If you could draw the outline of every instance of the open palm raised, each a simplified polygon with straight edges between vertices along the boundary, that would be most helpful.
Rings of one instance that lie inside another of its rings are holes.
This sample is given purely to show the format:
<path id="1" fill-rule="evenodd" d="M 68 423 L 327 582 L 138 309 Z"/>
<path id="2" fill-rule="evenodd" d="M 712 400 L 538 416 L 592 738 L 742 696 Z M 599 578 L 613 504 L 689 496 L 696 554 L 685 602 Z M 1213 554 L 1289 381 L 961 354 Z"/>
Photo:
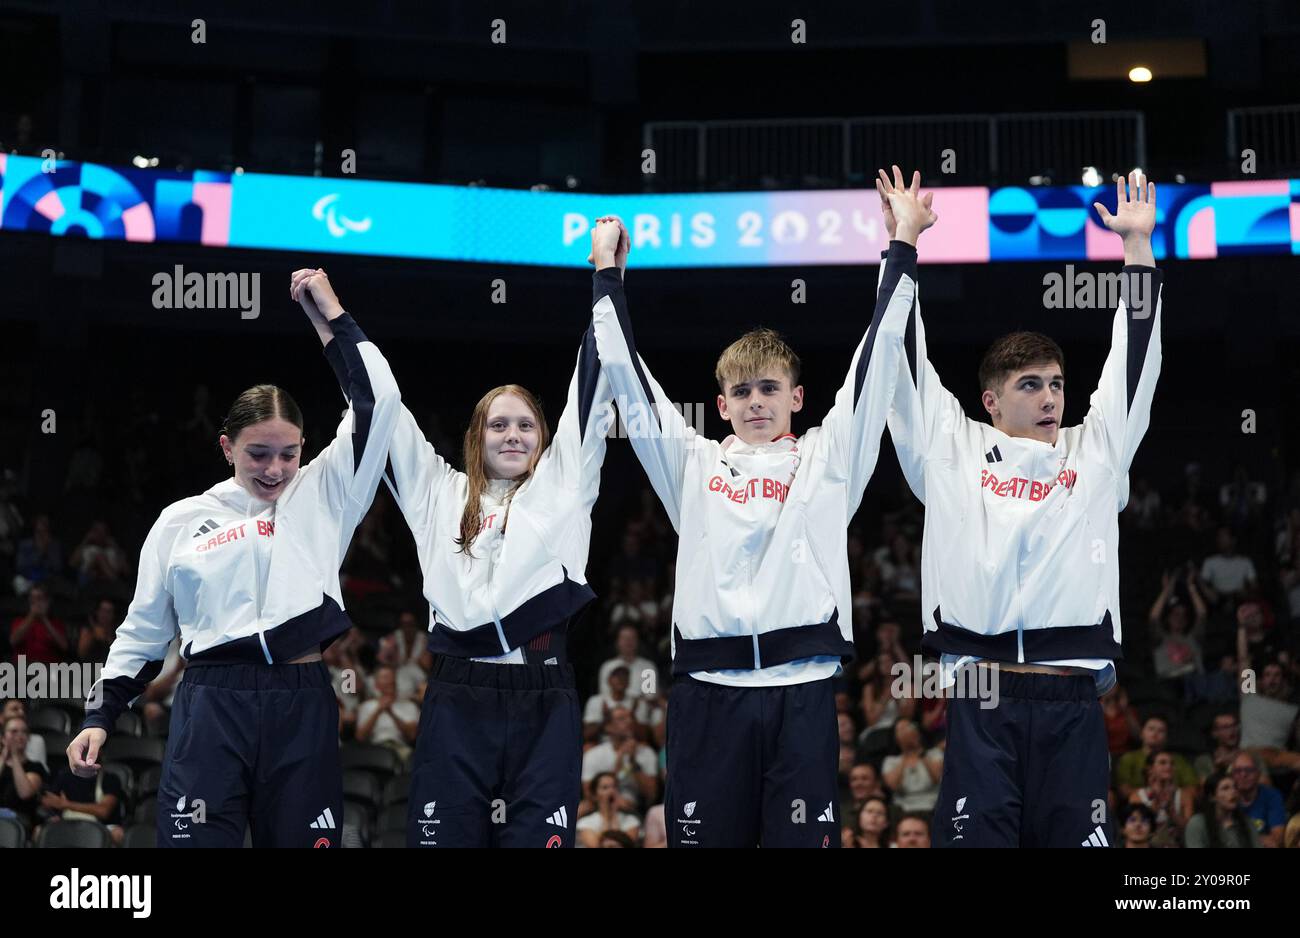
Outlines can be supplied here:
<path id="1" fill-rule="evenodd" d="M 1099 202 L 1093 203 L 1103 223 L 1111 230 L 1125 239 L 1136 236 L 1150 236 L 1154 229 L 1156 217 L 1156 190 L 1154 182 L 1148 182 L 1142 173 L 1133 170 L 1128 176 L 1126 192 L 1125 179 L 1121 177 L 1116 181 L 1117 201 L 1116 213 L 1112 214 Z"/>

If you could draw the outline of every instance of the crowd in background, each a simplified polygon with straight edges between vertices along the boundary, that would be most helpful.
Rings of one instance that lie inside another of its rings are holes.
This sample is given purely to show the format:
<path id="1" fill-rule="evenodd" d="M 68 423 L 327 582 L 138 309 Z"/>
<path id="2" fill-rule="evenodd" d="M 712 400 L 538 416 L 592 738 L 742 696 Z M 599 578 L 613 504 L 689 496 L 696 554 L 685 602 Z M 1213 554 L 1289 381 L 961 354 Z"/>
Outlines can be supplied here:
<path id="1" fill-rule="evenodd" d="M 1121 523 L 1123 658 L 1116 685 L 1102 700 L 1112 764 L 1109 816 L 1117 847 L 1300 846 L 1300 663 L 1300 475 L 1270 484 L 1240 468 L 1214 479 L 1191 463 L 1180 478 L 1159 487 L 1137 475 Z M 172 426 L 141 403 L 126 418 L 168 437 L 168 457 L 152 456 L 130 443 L 110 448 L 92 413 L 76 434 L 61 497 L 35 505 L 11 470 L 0 478 L 0 658 L 13 662 L 103 662 L 131 598 L 139 546 L 163 491 L 192 495 L 216 481 L 210 461 L 198 461 L 217 434 L 205 388 Z M 596 512 L 590 579 L 599 599 L 570 630 L 570 650 L 582 696 L 584 794 L 577 824 L 579 843 L 591 847 L 661 847 L 667 840 L 662 802 L 676 537 L 648 487 L 612 493 L 616 509 Z M 842 844 L 847 847 L 927 846 L 944 758 L 946 699 L 899 694 L 896 665 L 914 666 L 921 637 L 920 504 L 904 493 L 889 510 L 860 512 L 848 534 L 855 655 L 836 680 Z M 382 488 L 343 561 L 344 599 L 355 627 L 324 651 L 339 700 L 340 744 L 348 751 L 386 749 L 393 761 L 361 760 L 379 779 L 372 797 L 358 784 L 353 841 L 377 846 L 403 842 L 403 776 L 414 745 L 431 657 L 426 647 L 427 605 L 420 595 L 420 572 L 400 512 Z M 68 817 L 102 823 L 119 844 L 134 825 L 152 827 L 157 771 L 144 755 L 95 781 L 69 774 L 62 750 L 80 722 L 68 702 L 6 700 L 0 756 L 0 815 L 19 819 L 30 834 Z M 174 642 L 161 674 L 119 726 L 119 734 L 162 740 L 167 734 L 168 706 L 185 666 Z M 426 426 L 440 452 L 455 453 L 455 444 L 431 420 Z"/>

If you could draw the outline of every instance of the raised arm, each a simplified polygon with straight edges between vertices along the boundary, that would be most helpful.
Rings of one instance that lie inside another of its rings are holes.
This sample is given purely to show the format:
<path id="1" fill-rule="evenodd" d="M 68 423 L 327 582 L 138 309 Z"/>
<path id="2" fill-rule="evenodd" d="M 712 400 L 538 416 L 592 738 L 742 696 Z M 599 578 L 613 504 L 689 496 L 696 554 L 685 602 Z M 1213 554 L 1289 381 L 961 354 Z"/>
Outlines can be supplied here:
<path id="1" fill-rule="evenodd" d="M 938 220 L 931 208 L 933 193 L 919 196 L 920 174 L 915 172 L 910 187 L 904 187 L 900 169 L 894 166 L 895 179 L 887 191 L 881 183 L 876 184 L 889 208 L 891 235 L 889 255 L 894 261 L 888 277 L 880 277 L 873 317 L 854 354 L 848 373 L 822 426 L 830 445 L 828 450 L 832 466 L 848 481 L 850 512 L 855 511 L 877 462 L 881 438 L 894 395 L 906 327 L 916 298 L 916 243 L 921 233 Z"/>
<path id="2" fill-rule="evenodd" d="M 118 717 L 161 671 L 168 647 L 178 630 L 176 614 L 167 582 L 167 560 L 176 531 L 163 514 L 149 532 L 141 551 L 135 593 L 124 620 L 119 626 L 99 678 L 92 687 L 86 701 L 86 715 L 81 731 L 68 747 L 69 766 L 78 775 L 91 778 L 98 769 L 98 752 Z"/>
<path id="3" fill-rule="evenodd" d="M 618 262 L 620 253 L 626 251 L 626 233 L 616 218 L 599 219 L 592 233 L 593 245 L 591 260 L 595 265 L 592 326 L 600 369 L 607 376 L 631 444 L 675 529 L 679 529 L 682 491 L 687 457 L 696 436 L 637 355 Z"/>
<path id="4" fill-rule="evenodd" d="M 369 508 L 387 461 L 389 445 L 402 412 L 400 393 L 388 363 L 339 302 L 323 270 L 296 270 L 291 280 L 291 295 L 304 309 L 317 332 L 349 406 L 337 430 L 335 439 L 312 461 L 321 463 L 327 476 L 325 490 L 332 505 L 343 512 L 343 535 L 338 549 L 341 563 L 353 530 Z"/>
<path id="5" fill-rule="evenodd" d="M 893 180 L 880 169 L 876 186 L 882 200 L 882 212 L 891 241 L 889 251 L 883 253 L 878 282 L 878 297 L 890 295 L 905 276 L 913 280 L 913 301 L 904 330 L 902 355 L 887 423 L 903 473 L 914 493 L 921 502 L 925 503 L 924 464 L 944 440 L 953 440 L 967 419 L 959 402 L 943 385 L 928 359 L 925 332 L 920 311 L 915 249 L 916 229 L 913 223 L 901 229 L 893 208 L 902 180 L 898 168 L 894 166 L 895 176 Z"/>
<path id="6" fill-rule="evenodd" d="M 614 392 L 599 356 L 594 319 L 584 334 L 579 349 L 564 408 L 546 457 L 537 470 L 538 475 L 555 472 L 563 486 L 582 491 L 582 503 L 589 511 L 597 498 L 608 432 L 615 418 L 612 403 Z M 608 266 L 593 273 L 593 308 L 613 290 L 621 290 L 627 255 L 627 235 L 615 218 L 597 220 L 597 230 L 605 225 L 600 237 L 614 239 L 610 226 L 611 221 L 617 228 L 616 247 L 611 257 L 603 244 L 601 262 Z M 594 235 L 592 263 L 597 263 L 594 252 L 597 239 Z"/>
<path id="7" fill-rule="evenodd" d="M 1127 192 L 1124 179 L 1117 180 L 1117 211 L 1112 215 L 1100 202 L 1094 204 L 1104 224 L 1123 238 L 1124 264 L 1121 283 L 1122 299 L 1113 318 L 1111 348 L 1084 424 L 1094 423 L 1104 441 L 1110 464 L 1118 477 L 1125 477 L 1149 422 L 1151 404 L 1161 364 L 1160 328 L 1162 275 L 1155 267 L 1151 238 L 1156 218 L 1156 187 L 1135 171 L 1129 174 Z M 1127 485 L 1123 486 L 1123 502 L 1127 502 Z"/>

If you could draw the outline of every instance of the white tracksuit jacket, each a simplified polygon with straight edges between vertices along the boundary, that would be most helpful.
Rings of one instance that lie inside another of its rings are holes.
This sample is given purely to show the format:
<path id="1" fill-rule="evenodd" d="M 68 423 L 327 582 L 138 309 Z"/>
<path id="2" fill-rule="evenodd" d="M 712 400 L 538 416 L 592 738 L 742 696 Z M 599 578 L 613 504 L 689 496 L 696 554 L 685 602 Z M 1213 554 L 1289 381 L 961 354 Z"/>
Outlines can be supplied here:
<path id="1" fill-rule="evenodd" d="M 922 551 L 923 649 L 954 665 L 972 659 L 1082 666 L 1094 669 L 1102 692 L 1113 682 L 1112 660 L 1121 657 L 1118 543 L 1118 514 L 1128 500 L 1128 469 L 1147 427 L 1160 364 L 1161 273 L 1150 266 L 1124 267 L 1125 295 L 1135 302 L 1120 305 L 1113 318 L 1111 348 L 1082 425 L 1059 429 L 1056 445 L 1008 435 L 986 423 L 968 418 L 956 398 L 942 384 L 927 358 L 925 331 L 917 301 L 907 322 L 904 359 L 888 424 L 905 476 L 926 509 Z M 888 280 L 890 260 L 882 273 Z"/>
<path id="2" fill-rule="evenodd" d="M 595 341 L 589 327 L 582 341 L 565 408 L 549 446 L 540 457 L 532 475 L 507 498 L 503 486 L 493 483 L 481 498 L 480 532 L 469 557 L 455 544 L 468 494 L 468 475 L 449 466 L 425 438 L 413 416 L 403 407 L 390 447 L 390 469 L 385 476 L 414 537 L 423 574 L 423 592 L 430 605 L 428 650 L 456 657 L 525 659 L 517 650 L 527 643 L 561 641 L 570 620 L 595 597 L 585 577 L 591 534 L 590 514 L 598 493 L 608 430 L 613 420 L 608 383 L 595 352 Z M 595 300 L 601 299 L 603 279 L 595 278 Z"/>
<path id="3" fill-rule="evenodd" d="M 338 571 L 354 531 L 371 504 L 386 461 L 387 443 L 401 411 L 400 393 L 386 360 L 346 313 L 330 324 L 334 337 L 323 350 L 337 374 L 342 374 L 349 406 L 331 443 L 299 470 L 275 503 L 257 499 L 231 478 L 165 508 L 149 532 L 141 552 L 134 598 L 113 642 L 91 701 L 100 693 L 100 706 L 88 709 L 84 726 L 111 730 L 117 717 L 160 671 L 170 643 L 179 631 L 183 656 L 192 664 L 279 663 L 324 647 L 352 625 L 343 609 Z"/>
<path id="4" fill-rule="evenodd" d="M 878 292 L 873 319 L 853 355 L 848 374 L 821 426 L 758 446 L 746 445 L 733 436 L 720 443 L 701 437 L 688 426 L 636 352 L 623 291 L 613 286 L 595 308 L 595 335 L 602 368 L 608 374 L 632 445 L 679 536 L 673 615 L 673 672 L 717 683 L 747 686 L 789 684 L 831 676 L 842 658 L 853 653 L 846 529 L 873 471 L 901 357 L 902 336 L 914 299 L 916 254 L 913 247 L 896 241 L 891 247 L 891 269 Z"/>

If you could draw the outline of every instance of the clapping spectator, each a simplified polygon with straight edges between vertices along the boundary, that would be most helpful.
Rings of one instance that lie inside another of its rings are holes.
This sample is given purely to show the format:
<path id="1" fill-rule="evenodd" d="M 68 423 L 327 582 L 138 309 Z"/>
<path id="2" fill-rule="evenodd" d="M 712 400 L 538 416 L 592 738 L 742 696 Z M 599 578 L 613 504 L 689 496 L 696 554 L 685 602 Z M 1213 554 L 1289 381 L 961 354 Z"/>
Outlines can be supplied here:
<path id="1" fill-rule="evenodd" d="M 1205 781 L 1203 792 L 1203 807 L 1189 821 L 1185 831 L 1185 846 L 1189 848 L 1251 848 L 1260 846 L 1259 837 L 1252 822 L 1241 810 L 1238 790 L 1232 777 L 1217 773 Z"/>
<path id="2" fill-rule="evenodd" d="M 49 594 L 46 586 L 38 584 L 33 586 L 27 594 L 28 608 L 26 615 L 15 617 L 11 624 L 9 636 L 14 660 L 24 655 L 28 663 L 51 664 L 66 660 L 69 656 L 69 645 L 66 627 L 62 621 L 51 615 Z"/>
<path id="3" fill-rule="evenodd" d="M 1150 847 L 1180 847 L 1182 831 L 1194 810 L 1195 786 L 1180 788 L 1174 784 L 1173 754 L 1164 749 L 1154 749 L 1147 757 L 1147 783 L 1134 792 L 1130 799 L 1130 804 L 1140 804 L 1149 808 L 1155 816 L 1155 824 L 1152 832 Z"/>
<path id="4" fill-rule="evenodd" d="M 659 616 L 659 604 L 652 594 L 651 589 L 652 581 L 640 579 L 627 580 L 625 596 L 613 605 L 610 610 L 609 623 L 611 630 L 629 626 L 637 628 L 642 634 L 653 635 L 656 629 Z"/>
<path id="5" fill-rule="evenodd" d="M 1173 572 L 1163 574 L 1163 588 L 1149 612 L 1148 617 L 1152 632 L 1160 641 L 1154 652 L 1154 663 L 1157 676 L 1163 679 L 1174 679 L 1203 670 L 1201 649 L 1197 637 L 1202 633 L 1207 613 L 1206 606 L 1196 586 L 1194 574 L 1188 568 L 1185 573 L 1186 588 L 1194 611 L 1194 618 L 1190 617 L 1188 607 L 1173 594 L 1178 580 Z"/>
<path id="6" fill-rule="evenodd" d="M 597 847 L 604 832 L 610 830 L 621 831 L 635 842 L 640 834 L 640 822 L 636 816 L 621 811 L 619 807 L 619 788 L 617 778 L 612 772 L 600 772 L 595 775 L 589 784 L 589 796 L 596 809 L 577 820 L 576 828 L 579 847 Z"/>
<path id="7" fill-rule="evenodd" d="M 641 805 L 653 804 L 658 788 L 658 760 L 653 749 L 638 742 L 634 735 L 635 722 L 629 708 L 620 705 L 611 711 L 605 725 L 606 740 L 584 752 L 582 767 L 582 780 L 588 784 L 601 772 L 612 772 L 617 779 L 620 798 L 619 809 L 629 813 L 638 813 Z"/>
<path id="8" fill-rule="evenodd" d="M 924 751 L 920 731 L 910 719 L 899 719 L 893 731 L 901 754 L 886 757 L 882 766 L 883 783 L 894 793 L 895 804 L 904 812 L 931 811 L 937 799 L 943 764 L 943 752 L 936 748 Z"/>
<path id="9" fill-rule="evenodd" d="M 409 761 L 413 745 L 416 740 L 420 709 L 414 702 L 399 697 L 397 692 L 396 671 L 389 665 L 381 665 L 376 669 L 374 677 L 376 697 L 361 704 L 357 715 L 356 726 L 356 739 L 361 742 L 368 742 L 392 748 L 405 762 Z"/>
<path id="10" fill-rule="evenodd" d="M 96 602 L 77 638 L 77 660 L 88 663 L 102 663 L 106 661 L 108 652 L 115 637 L 117 625 L 115 603 L 110 599 L 104 598 Z"/>
<path id="11" fill-rule="evenodd" d="M 26 760 L 40 763 L 48 772 L 48 762 L 46 745 L 42 736 L 29 731 L 28 742 L 24 753 Z M 0 727 L 12 717 L 20 718 L 30 727 L 27 705 L 23 698 L 12 698 L 5 701 L 3 706 L 0 710 Z"/>
<path id="12" fill-rule="evenodd" d="M 39 796 L 48 772 L 41 763 L 25 758 L 29 734 L 28 724 L 23 717 L 14 716 L 6 719 L 3 725 L 3 735 L 0 739 L 0 816 L 18 817 L 30 832 L 37 823 L 36 810 L 39 805 Z"/>
<path id="13" fill-rule="evenodd" d="M 76 570 L 78 588 L 84 592 L 107 593 L 115 595 L 129 595 L 129 591 L 124 582 L 128 569 L 126 556 L 112 535 L 107 523 L 97 519 L 91 525 L 83 539 L 73 551 L 70 560 L 71 567 Z"/>

